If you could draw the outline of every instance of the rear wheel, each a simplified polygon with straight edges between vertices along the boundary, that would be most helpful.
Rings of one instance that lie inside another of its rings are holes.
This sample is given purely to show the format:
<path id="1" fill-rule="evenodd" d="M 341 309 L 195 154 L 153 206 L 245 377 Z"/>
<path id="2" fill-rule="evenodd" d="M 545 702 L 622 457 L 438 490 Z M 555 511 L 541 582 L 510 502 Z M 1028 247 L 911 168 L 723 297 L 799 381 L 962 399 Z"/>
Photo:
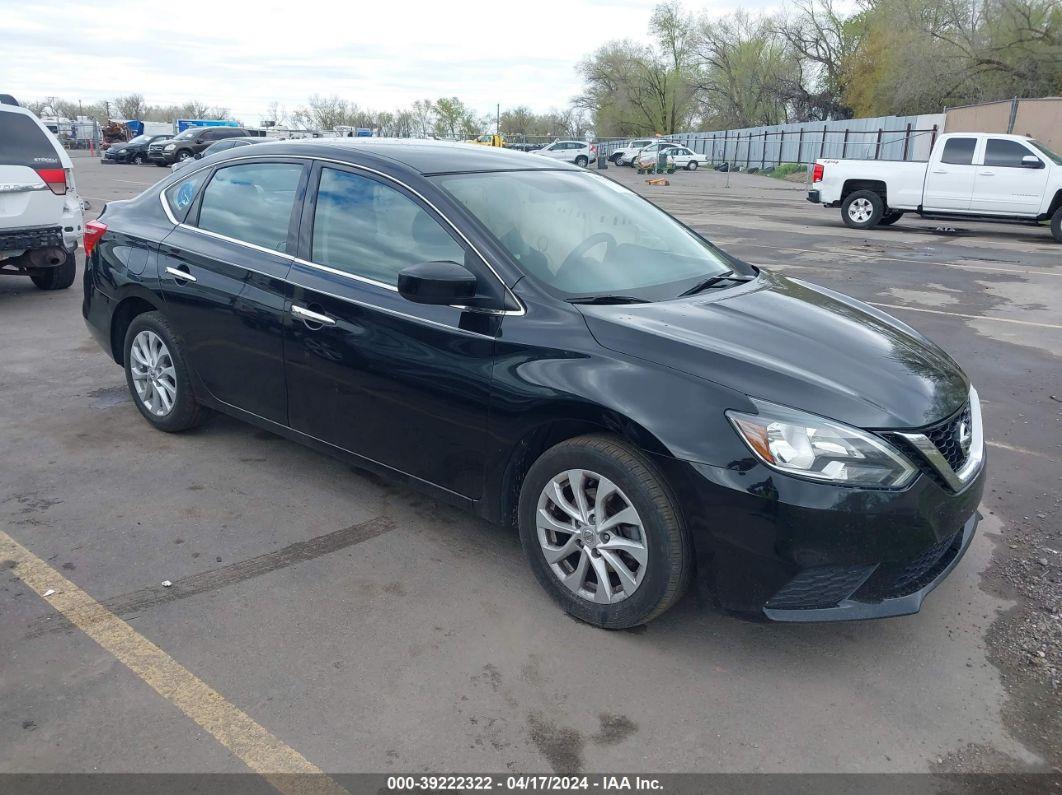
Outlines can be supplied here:
<path id="1" fill-rule="evenodd" d="M 195 399 L 179 341 L 168 321 L 157 311 L 137 315 L 127 330 L 124 342 L 124 364 L 128 387 L 139 411 L 155 428 L 167 432 L 178 432 L 197 426 L 207 417 L 207 411 Z"/>
<path id="2" fill-rule="evenodd" d="M 1062 207 L 1059 207 L 1054 213 L 1051 220 L 1051 233 L 1056 242 L 1062 243 Z"/>
<path id="3" fill-rule="evenodd" d="M 883 215 L 879 221 L 879 225 L 886 226 L 892 225 L 900 219 L 904 215 L 904 211 L 890 210 Z"/>
<path id="4" fill-rule="evenodd" d="M 39 289 L 46 290 L 56 290 L 69 288 L 73 284 L 76 273 L 76 261 L 74 251 L 69 251 L 63 263 L 55 267 L 30 271 L 30 278 Z"/>
<path id="5" fill-rule="evenodd" d="M 575 164 L 580 167 L 587 167 L 589 160 L 586 156 L 581 155 L 576 157 Z"/>
<path id="6" fill-rule="evenodd" d="M 544 453 L 530 469 L 521 488 L 519 512 L 520 539 L 538 581 L 565 610 L 579 619 L 604 628 L 619 629 L 640 625 L 660 615 L 676 602 L 688 586 L 693 564 L 685 527 L 673 495 L 651 461 L 638 450 L 621 441 L 603 436 L 590 435 L 564 441 Z"/>
<path id="7" fill-rule="evenodd" d="M 882 217 L 884 210 L 884 203 L 881 196 L 877 193 L 869 190 L 860 190 L 849 194 L 842 203 L 841 212 L 843 222 L 851 228 L 868 229 L 878 224 Z"/>

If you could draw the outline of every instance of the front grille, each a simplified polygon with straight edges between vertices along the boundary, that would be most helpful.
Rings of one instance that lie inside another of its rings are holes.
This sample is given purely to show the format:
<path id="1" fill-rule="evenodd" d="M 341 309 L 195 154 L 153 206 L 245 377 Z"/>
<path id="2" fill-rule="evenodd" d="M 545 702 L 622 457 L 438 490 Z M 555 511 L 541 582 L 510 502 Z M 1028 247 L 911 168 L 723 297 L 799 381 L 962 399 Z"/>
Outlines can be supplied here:
<path id="1" fill-rule="evenodd" d="M 800 572 L 767 602 L 766 607 L 774 609 L 809 609 L 833 607 L 848 597 L 860 587 L 875 570 L 874 564 L 867 566 L 822 566 L 806 569 Z"/>
<path id="2" fill-rule="evenodd" d="M 963 410 L 949 420 L 922 431 L 934 444 L 951 467 L 956 472 L 966 463 L 967 455 L 962 449 L 960 442 L 960 429 L 964 423 L 969 433 L 971 425 L 971 411 L 968 403 Z"/>
<path id="3" fill-rule="evenodd" d="M 64 247 L 62 231 L 60 226 L 31 229 L 24 229 L 0 232 L 0 251 L 9 251 L 58 247 Z"/>

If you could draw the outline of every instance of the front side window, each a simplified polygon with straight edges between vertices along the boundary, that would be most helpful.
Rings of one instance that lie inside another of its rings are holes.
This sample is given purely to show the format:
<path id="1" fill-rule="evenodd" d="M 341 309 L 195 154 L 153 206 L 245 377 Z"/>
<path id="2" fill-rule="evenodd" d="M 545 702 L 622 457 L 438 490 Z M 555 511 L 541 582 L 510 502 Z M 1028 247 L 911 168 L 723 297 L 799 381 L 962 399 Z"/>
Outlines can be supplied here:
<path id="1" fill-rule="evenodd" d="M 208 170 L 202 170 L 170 186 L 165 192 L 165 199 L 178 222 L 183 221 L 188 210 L 195 198 L 206 177 Z"/>
<path id="2" fill-rule="evenodd" d="M 204 190 L 197 226 L 202 229 L 279 252 L 286 252 L 291 215 L 302 170 L 302 165 L 283 163 L 251 163 L 220 168 Z"/>
<path id="3" fill-rule="evenodd" d="M 1034 155 L 1028 148 L 1014 141 L 990 138 L 987 142 L 984 160 L 984 166 L 1022 168 L 1022 158 Z"/>
<path id="4" fill-rule="evenodd" d="M 403 193 L 378 181 L 353 173 L 325 167 L 321 175 L 314 216 L 311 261 L 360 277 L 392 286 L 397 285 L 399 271 L 408 266 L 431 261 L 464 261 L 464 249 L 427 211 Z"/>
<path id="5" fill-rule="evenodd" d="M 951 138 L 946 143 L 941 158 L 941 162 L 949 164 L 962 165 L 971 165 L 976 147 L 977 139 L 973 138 Z"/>
<path id="6" fill-rule="evenodd" d="M 731 271 L 725 256 L 663 211 L 617 183 L 589 172 L 549 171 L 520 171 L 436 176 L 432 179 L 462 204 L 487 228 L 525 272 L 566 296 L 630 295 L 648 300 L 672 298 L 706 278 Z"/>

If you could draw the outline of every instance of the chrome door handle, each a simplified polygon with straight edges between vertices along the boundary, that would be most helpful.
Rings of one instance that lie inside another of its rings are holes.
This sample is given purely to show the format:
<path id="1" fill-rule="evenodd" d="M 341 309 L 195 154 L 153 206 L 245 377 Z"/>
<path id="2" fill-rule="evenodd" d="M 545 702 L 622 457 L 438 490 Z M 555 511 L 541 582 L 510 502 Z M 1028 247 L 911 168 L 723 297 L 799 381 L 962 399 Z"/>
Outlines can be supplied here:
<path id="1" fill-rule="evenodd" d="M 165 269 L 167 273 L 171 275 L 176 279 L 180 281 L 193 282 L 197 282 L 197 278 L 193 276 L 187 271 L 171 266 L 167 266 Z"/>
<path id="2" fill-rule="evenodd" d="M 994 172 L 988 171 L 983 171 L 978 173 L 980 174 L 978 175 L 985 176 L 994 176 Z"/>
<path id="3" fill-rule="evenodd" d="M 293 304 L 291 308 L 292 314 L 305 321 L 316 323 L 323 325 L 335 325 L 336 320 L 326 315 L 315 312 L 301 306 Z"/>
<path id="4" fill-rule="evenodd" d="M 933 170 L 932 173 L 935 174 L 945 174 L 950 173 L 946 170 Z"/>

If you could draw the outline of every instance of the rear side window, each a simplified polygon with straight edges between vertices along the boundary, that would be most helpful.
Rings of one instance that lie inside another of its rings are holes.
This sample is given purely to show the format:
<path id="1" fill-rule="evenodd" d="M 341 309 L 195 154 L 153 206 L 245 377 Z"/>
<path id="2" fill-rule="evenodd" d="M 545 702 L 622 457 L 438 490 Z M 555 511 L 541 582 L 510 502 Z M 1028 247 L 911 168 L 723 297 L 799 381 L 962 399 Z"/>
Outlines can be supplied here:
<path id="1" fill-rule="evenodd" d="M 987 142 L 984 162 L 985 166 L 1013 167 L 1018 168 L 1022 167 L 1022 157 L 1034 155 L 1030 150 L 1018 143 L 1010 140 L 989 138 Z"/>
<path id="2" fill-rule="evenodd" d="M 396 287 L 399 271 L 410 265 L 431 261 L 464 261 L 464 250 L 433 217 L 406 195 L 379 182 L 353 173 L 323 168 L 315 211 L 312 240 L 312 261 L 355 275 Z"/>
<path id="3" fill-rule="evenodd" d="M 7 165 L 19 165 L 34 168 L 54 168 L 61 166 L 61 161 L 53 143 L 41 129 L 33 118 L 22 113 L 6 112 L 0 111 L 0 163 Z"/>
<path id="4" fill-rule="evenodd" d="M 286 252 L 290 221 L 296 193 L 303 167 L 297 164 L 277 163 L 252 163 L 218 169 L 204 191 L 197 226 L 202 229 L 279 252 Z"/>
<path id="5" fill-rule="evenodd" d="M 173 215 L 179 223 L 183 221 L 189 208 L 194 200 L 206 177 L 208 170 L 202 170 L 178 182 L 166 189 L 164 196 Z"/>
<path id="6" fill-rule="evenodd" d="M 951 138 L 946 143 L 941 158 L 941 162 L 949 164 L 966 165 L 972 164 L 973 157 L 976 147 L 977 139 L 973 138 Z"/>

